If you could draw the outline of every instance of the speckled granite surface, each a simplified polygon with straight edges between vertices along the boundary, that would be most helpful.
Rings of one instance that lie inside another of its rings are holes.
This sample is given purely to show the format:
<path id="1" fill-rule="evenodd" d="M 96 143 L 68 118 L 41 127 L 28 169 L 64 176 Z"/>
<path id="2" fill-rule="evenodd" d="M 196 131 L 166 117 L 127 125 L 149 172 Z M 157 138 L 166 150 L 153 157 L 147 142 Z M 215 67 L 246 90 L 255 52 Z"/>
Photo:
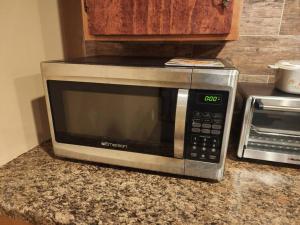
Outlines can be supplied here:
<path id="1" fill-rule="evenodd" d="M 126 170 L 100 165 L 83 163 L 76 161 L 67 161 L 55 158 L 49 145 L 45 145 L 42 147 L 36 148 L 0 168 L 0 214 L 29 221 L 34 224 L 190 224 L 300 224 L 300 172 L 298 168 L 284 168 L 237 161 L 231 159 L 227 159 L 225 178 L 221 183 L 214 183 L 198 180 L 185 179 L 178 177 L 147 173 L 136 170 Z"/>

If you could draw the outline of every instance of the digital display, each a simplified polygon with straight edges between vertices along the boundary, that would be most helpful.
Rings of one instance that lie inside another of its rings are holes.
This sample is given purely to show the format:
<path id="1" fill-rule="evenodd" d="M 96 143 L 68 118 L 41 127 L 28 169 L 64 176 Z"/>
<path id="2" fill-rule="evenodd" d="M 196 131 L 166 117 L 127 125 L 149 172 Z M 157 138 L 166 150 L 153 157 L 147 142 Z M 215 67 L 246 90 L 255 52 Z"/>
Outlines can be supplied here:
<path id="1" fill-rule="evenodd" d="M 198 94 L 197 98 L 197 102 L 203 104 L 203 103 L 206 104 L 222 104 L 222 95 L 206 94 Z"/>

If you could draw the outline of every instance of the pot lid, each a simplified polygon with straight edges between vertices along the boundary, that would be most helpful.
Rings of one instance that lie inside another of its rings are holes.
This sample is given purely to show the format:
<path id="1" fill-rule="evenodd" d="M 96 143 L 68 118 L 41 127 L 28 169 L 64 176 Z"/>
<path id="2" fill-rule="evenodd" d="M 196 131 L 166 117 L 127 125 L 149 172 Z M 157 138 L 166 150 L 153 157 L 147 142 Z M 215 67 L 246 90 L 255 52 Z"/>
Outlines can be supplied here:
<path id="1" fill-rule="evenodd" d="M 277 62 L 274 66 L 277 68 L 285 69 L 290 70 L 296 70 L 300 69 L 300 60 L 281 60 Z"/>

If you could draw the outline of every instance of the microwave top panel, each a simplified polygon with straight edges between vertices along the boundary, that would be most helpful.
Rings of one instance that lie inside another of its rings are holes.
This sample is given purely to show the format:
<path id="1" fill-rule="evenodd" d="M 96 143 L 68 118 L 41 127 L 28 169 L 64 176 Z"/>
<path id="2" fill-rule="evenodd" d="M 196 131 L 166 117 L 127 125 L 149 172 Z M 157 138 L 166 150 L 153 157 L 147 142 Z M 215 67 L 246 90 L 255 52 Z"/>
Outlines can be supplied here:
<path id="1" fill-rule="evenodd" d="M 227 90 L 234 89 L 235 91 L 239 73 L 237 69 L 224 60 L 218 59 L 181 59 L 182 65 L 174 64 L 178 59 L 163 58 L 135 57 L 103 56 L 90 57 L 80 58 L 64 61 L 56 61 L 42 62 L 41 66 L 43 73 L 43 77 L 47 80 L 64 80 L 88 82 L 109 83 L 131 85 L 164 87 L 192 89 Z M 183 66 L 186 62 L 194 66 Z M 165 64 L 169 62 L 171 66 Z"/>
<path id="2" fill-rule="evenodd" d="M 189 59 L 181 58 L 182 65 L 172 64 L 166 65 L 166 63 L 170 62 L 171 58 L 166 58 L 144 57 L 135 57 L 113 56 L 94 56 L 92 57 L 88 57 L 76 58 L 63 61 L 50 61 L 48 62 L 59 63 L 77 64 L 98 65 L 122 66 L 139 67 L 158 67 L 162 68 L 167 67 L 182 67 L 196 69 L 200 68 L 207 69 L 220 69 L 231 70 L 235 67 L 225 60 L 221 59 Z M 184 64 L 184 61 L 188 61 L 189 65 Z M 174 59 L 178 62 L 176 58 Z M 197 65 L 197 61 L 199 62 Z"/>

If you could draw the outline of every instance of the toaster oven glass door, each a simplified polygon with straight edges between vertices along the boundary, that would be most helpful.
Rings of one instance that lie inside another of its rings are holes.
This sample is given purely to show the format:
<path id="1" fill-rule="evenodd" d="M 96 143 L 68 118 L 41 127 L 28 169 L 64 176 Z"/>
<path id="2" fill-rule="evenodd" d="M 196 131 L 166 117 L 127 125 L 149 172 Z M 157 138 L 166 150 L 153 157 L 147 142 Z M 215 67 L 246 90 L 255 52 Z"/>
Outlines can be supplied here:
<path id="1" fill-rule="evenodd" d="M 81 82 L 59 81 L 49 80 L 47 84 L 53 121 L 55 136 L 55 140 L 60 143 L 89 146 L 108 149 L 112 149 L 173 157 L 174 153 L 174 139 L 175 117 L 178 89 L 168 88 L 148 87 L 89 83 Z"/>
<path id="2" fill-rule="evenodd" d="M 291 154 L 296 155 L 300 155 L 300 112 L 296 111 L 285 111 L 284 109 L 280 110 L 254 109 L 248 142 L 247 148 L 256 149 L 263 151 Z"/>

